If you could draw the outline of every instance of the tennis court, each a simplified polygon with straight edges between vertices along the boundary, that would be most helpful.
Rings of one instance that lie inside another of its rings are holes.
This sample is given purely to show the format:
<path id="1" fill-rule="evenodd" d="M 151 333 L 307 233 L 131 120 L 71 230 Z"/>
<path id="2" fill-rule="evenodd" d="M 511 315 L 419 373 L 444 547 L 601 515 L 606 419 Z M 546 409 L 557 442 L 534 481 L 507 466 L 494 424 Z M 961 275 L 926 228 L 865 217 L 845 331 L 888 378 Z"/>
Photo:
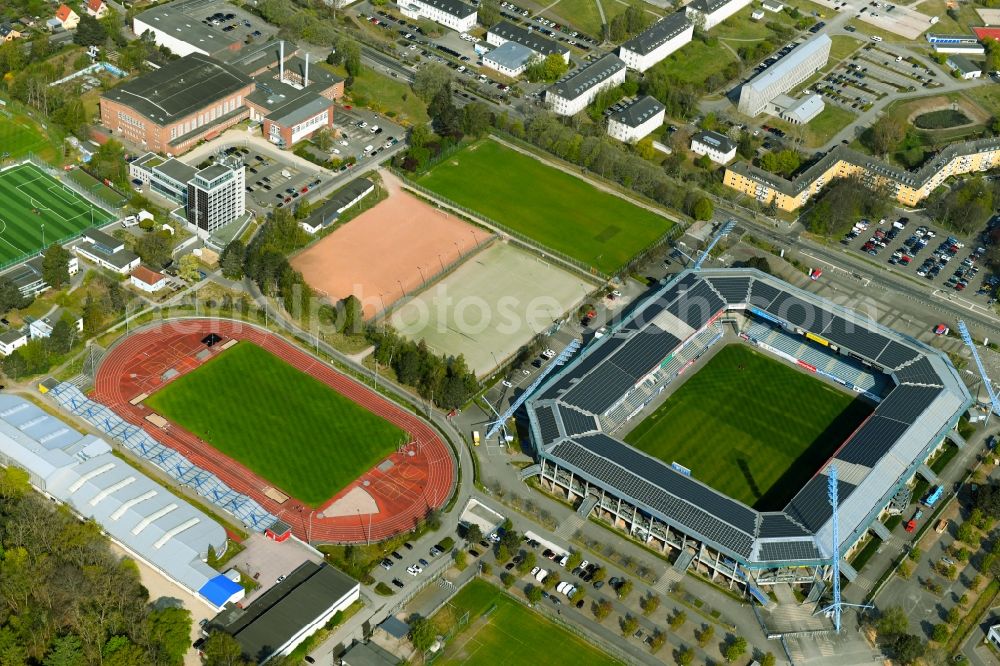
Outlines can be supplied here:
<path id="1" fill-rule="evenodd" d="M 37 252 L 53 242 L 66 242 L 89 227 L 105 225 L 114 219 L 110 213 L 92 204 L 35 165 L 26 163 L 0 171 L 0 199 L 4 204 L 0 210 L 0 266 L 7 265 Z"/>

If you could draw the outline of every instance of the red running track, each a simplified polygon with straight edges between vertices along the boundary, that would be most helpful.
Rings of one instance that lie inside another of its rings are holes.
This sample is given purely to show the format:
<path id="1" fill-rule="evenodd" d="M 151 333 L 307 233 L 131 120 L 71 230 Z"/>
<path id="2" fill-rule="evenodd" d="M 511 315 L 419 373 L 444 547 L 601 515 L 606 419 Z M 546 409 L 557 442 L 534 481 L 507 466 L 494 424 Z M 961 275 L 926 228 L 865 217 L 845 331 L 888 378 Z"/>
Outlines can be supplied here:
<path id="1" fill-rule="evenodd" d="M 448 498 L 453 485 L 455 463 L 447 444 L 421 419 L 278 336 L 245 323 L 214 319 L 187 319 L 153 325 L 125 337 L 111 348 L 98 369 L 92 398 L 112 408 L 122 418 L 146 430 L 160 442 L 180 452 L 197 465 L 212 472 L 236 491 L 250 496 L 271 513 L 290 525 L 296 537 L 318 543 L 378 541 L 413 528 L 429 509 L 441 507 Z M 321 380 L 337 392 L 410 433 L 411 442 L 345 488 L 317 510 L 292 497 L 280 504 L 263 493 L 272 484 L 173 422 L 162 430 L 144 419 L 152 412 L 141 403 L 133 405 L 129 402 L 143 393 L 152 393 L 167 382 L 194 369 L 218 353 L 228 340 L 244 340 L 257 344 L 298 369 Z M 377 512 L 328 517 L 321 512 L 357 486 L 366 491 L 378 505 Z M 212 332 L 224 339 L 210 350 L 200 340 Z M 165 381 L 163 376 L 169 369 L 178 372 Z M 207 350 L 203 360 L 195 356 Z"/>

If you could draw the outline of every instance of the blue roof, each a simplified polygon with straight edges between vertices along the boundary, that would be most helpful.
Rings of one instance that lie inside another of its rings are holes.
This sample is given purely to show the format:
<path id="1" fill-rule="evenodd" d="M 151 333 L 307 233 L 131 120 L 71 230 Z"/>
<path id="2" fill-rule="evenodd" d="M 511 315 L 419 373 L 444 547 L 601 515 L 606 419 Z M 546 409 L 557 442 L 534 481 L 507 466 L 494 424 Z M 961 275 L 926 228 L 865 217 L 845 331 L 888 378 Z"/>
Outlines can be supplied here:
<path id="1" fill-rule="evenodd" d="M 216 607 L 222 607 L 236 593 L 243 588 L 242 586 L 223 575 L 219 574 L 204 584 L 199 591 L 201 595 Z"/>

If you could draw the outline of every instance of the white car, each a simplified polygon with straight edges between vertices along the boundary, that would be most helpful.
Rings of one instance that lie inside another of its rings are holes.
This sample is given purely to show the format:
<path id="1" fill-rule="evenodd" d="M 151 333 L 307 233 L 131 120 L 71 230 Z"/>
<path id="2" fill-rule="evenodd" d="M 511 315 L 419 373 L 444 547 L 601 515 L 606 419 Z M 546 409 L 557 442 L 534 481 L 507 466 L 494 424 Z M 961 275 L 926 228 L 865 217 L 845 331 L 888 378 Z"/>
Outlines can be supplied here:
<path id="1" fill-rule="evenodd" d="M 568 589 L 573 586 L 567 581 L 559 583 L 556 587 L 556 592 L 565 594 Z"/>
<path id="2" fill-rule="evenodd" d="M 583 560 L 578 567 L 582 570 L 587 570 L 587 569 L 590 565 L 590 564 L 587 560 Z"/>
<path id="3" fill-rule="evenodd" d="M 339 155 L 341 154 L 341 151 L 339 149 L 335 148 L 333 148 L 332 151 L 334 154 Z"/>
<path id="4" fill-rule="evenodd" d="M 346 140 L 340 140 L 339 143 L 342 146 L 349 146 L 349 142 Z"/>
<path id="5" fill-rule="evenodd" d="M 503 380 L 502 383 L 503 386 L 507 388 L 511 388 L 513 385 L 510 381 L 506 380 Z"/>
<path id="6" fill-rule="evenodd" d="M 414 564 L 407 568 L 407 572 L 411 575 L 415 576 L 422 573 L 423 569 L 418 565 Z"/>
<path id="7" fill-rule="evenodd" d="M 535 566 L 537 567 L 533 567 L 530 573 L 531 577 L 535 577 L 540 570 L 541 570 L 540 567 Z"/>
<path id="8" fill-rule="evenodd" d="M 564 568 L 570 556 L 566 555 L 562 555 L 557 561 L 557 563 Z"/>
<path id="9" fill-rule="evenodd" d="M 548 570 L 543 569 L 539 569 L 534 576 L 537 582 L 542 583 L 549 574 Z"/>
<path id="10" fill-rule="evenodd" d="M 358 127 L 363 129 L 367 127 L 367 125 L 368 125 L 366 121 L 361 121 L 358 123 Z"/>
<path id="11" fill-rule="evenodd" d="M 577 588 L 571 584 L 567 584 L 567 587 L 563 589 L 563 594 L 568 598 L 572 596 L 575 592 Z"/>

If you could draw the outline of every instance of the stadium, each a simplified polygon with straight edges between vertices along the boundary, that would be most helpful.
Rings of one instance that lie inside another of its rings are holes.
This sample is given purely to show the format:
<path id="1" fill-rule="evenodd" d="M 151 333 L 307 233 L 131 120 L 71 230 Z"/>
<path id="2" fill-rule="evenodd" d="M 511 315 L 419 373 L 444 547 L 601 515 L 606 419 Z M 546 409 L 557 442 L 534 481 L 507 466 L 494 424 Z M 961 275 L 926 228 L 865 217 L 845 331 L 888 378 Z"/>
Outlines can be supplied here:
<path id="1" fill-rule="evenodd" d="M 71 383 L 61 383 L 50 391 L 57 403 L 122 443 L 126 449 L 230 515 L 245 528 L 280 540 L 291 534 L 304 541 L 319 543 L 352 543 L 378 541 L 413 528 L 430 510 L 443 506 L 457 483 L 457 470 L 449 447 L 428 423 L 274 333 L 246 323 L 220 319 L 192 318 L 148 325 L 118 340 L 99 361 L 93 394 L 85 396 Z"/>
<path id="2" fill-rule="evenodd" d="M 973 400 L 946 355 L 861 315 L 753 269 L 709 269 L 680 272 L 549 378 L 527 402 L 528 425 L 538 462 L 522 474 L 536 477 L 545 490 L 578 505 L 579 515 L 597 517 L 662 553 L 679 573 L 692 567 L 732 587 L 742 587 L 766 605 L 761 587 L 781 582 L 806 585 L 829 578 L 835 555 L 847 580 L 857 576 L 846 560 L 868 529 L 886 539 L 888 531 L 879 519 L 909 501 L 908 485 L 918 474 L 933 484 L 938 480 L 924 462 L 949 438 L 961 442 L 952 431 Z M 829 470 L 834 463 L 838 473 L 840 542 L 834 549 L 832 512 L 827 495 Z"/>

